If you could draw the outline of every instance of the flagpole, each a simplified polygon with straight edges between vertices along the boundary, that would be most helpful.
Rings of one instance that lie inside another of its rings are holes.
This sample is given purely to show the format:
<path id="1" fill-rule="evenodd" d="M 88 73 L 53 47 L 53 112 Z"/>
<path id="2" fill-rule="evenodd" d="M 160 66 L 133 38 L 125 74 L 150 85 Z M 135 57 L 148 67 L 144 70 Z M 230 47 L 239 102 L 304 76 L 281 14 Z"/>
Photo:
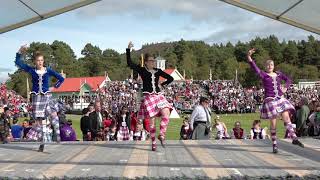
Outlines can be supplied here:
<path id="1" fill-rule="evenodd" d="M 27 91 L 27 100 L 28 104 L 30 100 L 29 85 L 28 78 L 26 79 L 27 83 L 27 87 L 26 85 Z"/>

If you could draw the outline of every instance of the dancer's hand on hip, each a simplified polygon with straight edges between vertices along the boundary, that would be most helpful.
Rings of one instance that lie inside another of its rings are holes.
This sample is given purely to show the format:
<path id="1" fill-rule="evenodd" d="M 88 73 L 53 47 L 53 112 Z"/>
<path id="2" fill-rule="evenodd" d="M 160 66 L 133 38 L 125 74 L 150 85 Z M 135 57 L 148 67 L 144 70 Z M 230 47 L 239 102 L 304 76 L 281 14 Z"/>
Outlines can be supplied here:
<path id="1" fill-rule="evenodd" d="M 287 88 L 282 86 L 281 87 L 282 93 L 286 93 L 287 92 Z"/>

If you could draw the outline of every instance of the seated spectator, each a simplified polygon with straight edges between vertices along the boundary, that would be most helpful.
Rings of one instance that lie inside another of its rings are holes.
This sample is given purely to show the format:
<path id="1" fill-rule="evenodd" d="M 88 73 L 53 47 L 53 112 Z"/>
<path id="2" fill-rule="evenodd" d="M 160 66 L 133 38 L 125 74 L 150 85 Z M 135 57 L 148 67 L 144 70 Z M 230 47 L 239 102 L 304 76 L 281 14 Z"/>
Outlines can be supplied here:
<path id="1" fill-rule="evenodd" d="M 120 141 L 126 141 L 130 139 L 130 135 L 129 131 L 131 123 L 130 120 L 130 114 L 128 112 L 126 107 L 124 106 L 123 105 L 121 112 L 117 118 L 117 140 Z"/>
<path id="2" fill-rule="evenodd" d="M 138 121 L 136 125 L 136 127 L 135 131 L 131 131 L 131 134 L 132 140 L 137 141 L 145 141 L 147 137 L 147 133 L 146 132 L 143 128 L 143 125 L 141 121 Z"/>
<path id="3" fill-rule="evenodd" d="M 53 130 L 51 124 L 49 120 L 45 121 L 45 123 L 46 123 L 44 127 L 43 125 L 43 132 L 44 142 L 52 142 L 53 140 Z M 41 130 L 40 133 L 41 135 Z"/>
<path id="4" fill-rule="evenodd" d="M 22 127 L 23 125 L 23 139 L 26 139 L 27 137 L 26 138 L 27 134 L 31 128 L 31 124 L 32 125 L 27 119 L 25 120 L 24 121 Z"/>
<path id="5" fill-rule="evenodd" d="M 186 117 L 183 121 L 183 125 L 181 126 L 180 135 L 180 140 L 186 140 L 191 139 L 192 135 L 192 131 L 189 124 L 188 118 Z"/>
<path id="6" fill-rule="evenodd" d="M 11 133 L 14 140 L 21 140 L 21 139 L 23 136 L 23 128 L 22 126 L 18 124 L 18 119 L 14 118 L 16 119 L 13 119 L 13 125 L 11 127 Z"/>
<path id="7" fill-rule="evenodd" d="M 107 131 L 106 140 L 109 141 L 117 141 L 117 136 L 116 138 L 117 134 L 116 129 L 116 124 L 114 123 L 113 122 L 110 126 L 110 128 L 108 132 Z"/>
<path id="8" fill-rule="evenodd" d="M 253 123 L 252 127 L 250 131 L 250 139 L 264 139 L 266 138 L 266 134 L 265 130 L 261 128 L 261 121 L 259 120 L 254 120 Z"/>
<path id="9" fill-rule="evenodd" d="M 42 137 L 42 129 L 38 123 L 37 124 L 35 120 L 32 120 L 31 123 L 31 128 L 28 132 L 26 136 L 27 138 L 27 140 L 32 141 L 37 141 L 41 139 Z"/>
<path id="10" fill-rule="evenodd" d="M 75 141 L 77 140 L 75 131 L 72 127 L 72 122 L 71 120 L 67 120 L 69 121 L 65 124 L 61 124 L 60 129 L 61 142 L 62 141 Z"/>
<path id="11" fill-rule="evenodd" d="M 245 139 L 245 133 L 244 129 L 241 128 L 241 124 L 238 120 L 237 123 L 236 121 L 233 130 L 232 128 L 231 137 L 233 139 Z"/>
<path id="12" fill-rule="evenodd" d="M 216 139 L 229 139 L 230 137 L 228 133 L 227 132 L 227 128 L 225 124 L 226 123 L 224 123 L 220 121 L 220 117 L 218 115 L 215 119 L 215 124 L 213 125 L 216 129 L 217 130 L 217 134 Z"/>

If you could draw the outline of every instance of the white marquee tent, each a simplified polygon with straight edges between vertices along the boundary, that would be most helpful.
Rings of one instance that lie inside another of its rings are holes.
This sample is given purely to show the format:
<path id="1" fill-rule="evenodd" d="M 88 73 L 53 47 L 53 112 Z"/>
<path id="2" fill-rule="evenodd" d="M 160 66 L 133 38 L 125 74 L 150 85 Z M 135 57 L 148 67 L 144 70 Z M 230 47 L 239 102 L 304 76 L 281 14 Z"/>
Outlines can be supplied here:
<path id="1" fill-rule="evenodd" d="M 315 33 L 320 34 L 320 0 L 220 0 L 220 1 L 242 8 L 264 16 L 286 23 L 306 30 Z"/>
<path id="2" fill-rule="evenodd" d="M 0 34 L 37 22 L 60 14 L 97 2 L 101 0 L 0 0 Z"/>

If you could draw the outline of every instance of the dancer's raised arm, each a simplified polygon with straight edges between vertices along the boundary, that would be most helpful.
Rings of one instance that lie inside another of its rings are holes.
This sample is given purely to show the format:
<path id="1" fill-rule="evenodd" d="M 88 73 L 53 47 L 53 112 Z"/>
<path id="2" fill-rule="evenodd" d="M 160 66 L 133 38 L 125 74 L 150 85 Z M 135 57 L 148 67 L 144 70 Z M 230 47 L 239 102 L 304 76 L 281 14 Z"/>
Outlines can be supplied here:
<path id="1" fill-rule="evenodd" d="M 24 61 L 24 57 L 27 50 L 27 46 L 25 45 L 23 45 L 23 47 L 22 45 L 16 54 L 15 62 L 16 66 L 17 66 L 21 69 L 22 69 L 27 72 L 28 72 L 32 69 L 34 69 L 31 66 L 27 65 Z"/>
<path id="2" fill-rule="evenodd" d="M 141 67 L 133 62 L 132 63 L 131 54 L 131 50 L 133 46 L 133 43 L 130 41 L 128 45 L 128 48 L 126 49 L 127 65 L 132 69 L 138 72 L 139 74 L 141 71 Z"/>

